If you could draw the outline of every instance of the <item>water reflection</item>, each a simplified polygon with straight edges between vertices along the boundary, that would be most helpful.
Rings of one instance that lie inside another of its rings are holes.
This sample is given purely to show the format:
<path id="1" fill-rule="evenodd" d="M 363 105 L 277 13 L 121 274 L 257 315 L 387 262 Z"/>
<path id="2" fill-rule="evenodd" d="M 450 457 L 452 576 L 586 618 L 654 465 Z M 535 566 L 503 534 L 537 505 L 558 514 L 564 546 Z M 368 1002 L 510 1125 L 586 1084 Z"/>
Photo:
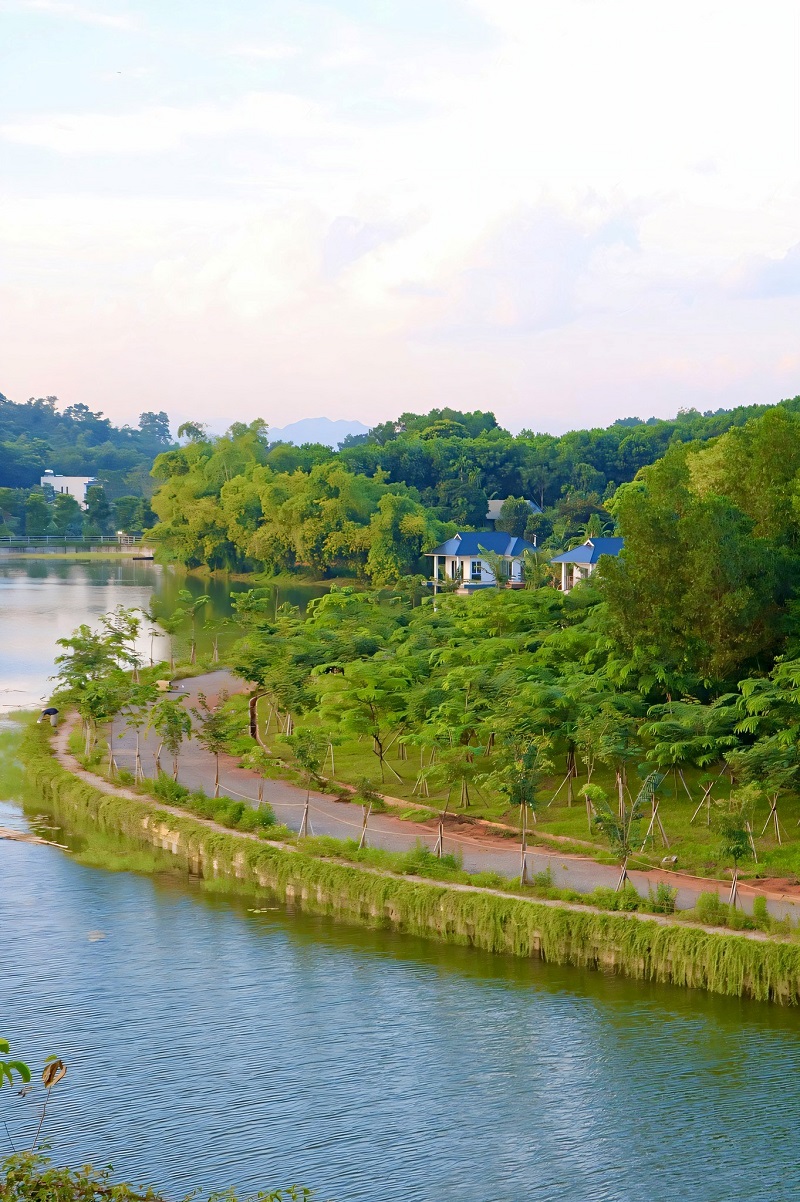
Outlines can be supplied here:
<path id="1" fill-rule="evenodd" d="M 119 605 L 146 609 L 153 597 L 158 612 L 172 614 L 180 605 L 178 592 L 185 588 L 195 597 L 206 592 L 211 602 L 197 617 L 199 654 L 209 653 L 213 634 L 232 613 L 230 594 L 251 587 L 248 581 L 230 581 L 225 578 L 198 578 L 174 568 L 129 559 L 75 562 L 66 560 L 0 557 L 0 620 L 3 642 L 2 665 L 0 669 L 0 712 L 39 705 L 48 693 L 58 638 L 68 636 L 82 622 L 95 623 L 101 615 Z M 281 584 L 268 585 L 279 604 L 286 600 L 304 609 L 310 599 L 326 592 L 327 585 Z M 166 639 L 155 639 L 154 648 L 157 659 L 168 654 Z M 178 635 L 179 651 L 188 644 L 189 625 L 186 621 Z M 145 630 L 139 652 L 149 658 L 151 641 Z M 235 636 L 235 630 L 222 628 L 221 643 Z"/>

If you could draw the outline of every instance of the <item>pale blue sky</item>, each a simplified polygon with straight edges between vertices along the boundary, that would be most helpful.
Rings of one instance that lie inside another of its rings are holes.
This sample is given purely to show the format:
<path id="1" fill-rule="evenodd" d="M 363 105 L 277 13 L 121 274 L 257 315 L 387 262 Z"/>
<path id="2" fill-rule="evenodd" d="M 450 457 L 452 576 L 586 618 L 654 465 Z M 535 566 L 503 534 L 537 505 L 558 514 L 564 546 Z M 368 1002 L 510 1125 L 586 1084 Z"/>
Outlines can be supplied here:
<path id="1" fill-rule="evenodd" d="M 434 405 L 493 408 L 504 425 L 554 430 L 639 415 L 775 399 L 800 392 L 800 12 L 796 1 L 653 0 L 278 0 L 274 2 L 0 0 L 0 190 L 0 390 L 16 399 L 53 392 L 127 420 L 146 407 L 221 423 L 259 415 L 279 426 L 308 415 L 374 421 Z"/>

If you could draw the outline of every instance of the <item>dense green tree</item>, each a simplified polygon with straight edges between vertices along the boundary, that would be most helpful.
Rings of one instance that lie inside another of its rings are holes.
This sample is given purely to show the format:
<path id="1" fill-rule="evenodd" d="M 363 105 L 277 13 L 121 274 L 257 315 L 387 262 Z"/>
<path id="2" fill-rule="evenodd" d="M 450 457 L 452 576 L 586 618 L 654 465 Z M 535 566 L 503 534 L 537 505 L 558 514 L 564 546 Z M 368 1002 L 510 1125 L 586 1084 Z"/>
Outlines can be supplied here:
<path id="1" fill-rule="evenodd" d="M 41 536 L 49 533 L 51 522 L 51 511 L 43 494 L 38 492 L 32 492 L 27 499 L 25 507 L 25 533 L 32 536 Z"/>
<path id="2" fill-rule="evenodd" d="M 104 489 L 98 485 L 87 487 L 86 494 L 86 505 L 84 523 L 84 533 L 92 535 L 105 535 L 111 533 L 112 519 L 112 510 Z"/>

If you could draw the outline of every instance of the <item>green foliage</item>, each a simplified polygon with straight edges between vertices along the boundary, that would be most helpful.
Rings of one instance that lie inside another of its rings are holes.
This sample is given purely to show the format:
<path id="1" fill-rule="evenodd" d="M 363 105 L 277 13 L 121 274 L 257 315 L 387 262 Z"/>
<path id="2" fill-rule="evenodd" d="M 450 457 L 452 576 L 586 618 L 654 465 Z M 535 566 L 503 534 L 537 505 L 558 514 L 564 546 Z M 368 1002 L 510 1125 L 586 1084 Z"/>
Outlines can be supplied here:
<path id="1" fill-rule="evenodd" d="M 151 1188 L 135 1188 L 128 1184 L 113 1184 L 111 1167 L 97 1171 L 90 1164 L 75 1168 L 54 1167 L 50 1158 L 39 1153 L 21 1153 L 7 1158 L 0 1169 L 0 1202 L 166 1202 L 165 1197 Z M 287 1189 L 244 1195 L 231 1190 L 209 1195 L 206 1202 L 311 1202 L 312 1192 L 302 1187 L 292 1186 Z M 182 1202 L 200 1202 L 199 1195 L 193 1191 Z"/>
<path id="2" fill-rule="evenodd" d="M 24 1085 L 31 1081 L 31 1073 L 29 1068 L 24 1062 L 17 1060 L 0 1060 L 0 1090 L 7 1081 L 9 1088 L 14 1088 L 14 1078 L 15 1074 Z M 10 1043 L 6 1040 L 0 1037 L 0 1054 L 8 1055 L 10 1051 Z"/>
<path id="3" fill-rule="evenodd" d="M 659 881 L 656 886 L 655 890 L 649 889 L 649 909 L 654 913 L 673 914 L 676 908 L 677 890 L 665 882 Z"/>

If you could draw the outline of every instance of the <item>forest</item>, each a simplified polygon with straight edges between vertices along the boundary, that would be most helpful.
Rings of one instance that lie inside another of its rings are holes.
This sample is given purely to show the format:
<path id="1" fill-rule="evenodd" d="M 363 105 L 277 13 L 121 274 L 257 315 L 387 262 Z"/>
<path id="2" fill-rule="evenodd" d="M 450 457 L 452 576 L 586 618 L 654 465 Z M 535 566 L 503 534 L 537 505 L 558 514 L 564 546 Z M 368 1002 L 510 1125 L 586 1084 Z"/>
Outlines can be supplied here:
<path id="1" fill-rule="evenodd" d="M 44 470 L 51 468 L 58 474 L 97 477 L 111 499 L 123 495 L 148 496 L 153 489 L 149 474 L 155 456 L 172 444 L 167 413 L 162 411 L 141 413 L 137 427 L 116 426 L 100 412 L 92 412 L 85 404 L 77 403 L 58 410 L 58 398 L 51 396 L 17 403 L 0 394 L 0 488 L 27 489 L 37 485 Z"/>
<path id="2" fill-rule="evenodd" d="M 613 501 L 619 487 L 633 481 L 640 469 L 659 460 L 671 447 L 709 443 L 759 416 L 775 410 L 790 416 L 800 412 L 800 397 L 773 407 L 757 406 L 703 415 L 695 411 L 682 412 L 673 421 L 624 419 L 605 429 L 574 431 L 560 437 L 523 431 L 516 438 L 498 426 L 494 414 L 440 409 L 423 416 L 406 414 L 359 437 L 346 439 L 337 453 L 318 445 L 271 444 L 265 422 L 234 423 L 223 437 L 211 438 L 200 425 L 185 426 L 186 444 L 158 455 L 152 472 L 159 485 L 151 502 L 158 519 L 152 533 L 168 556 L 187 566 L 274 573 L 300 570 L 318 577 L 357 576 L 380 586 L 426 570 L 420 553 L 457 530 L 484 529 L 489 499 L 528 498 L 542 510 L 536 514 L 521 505 L 502 528 L 536 543 L 545 556 L 593 534 L 612 533 L 616 522 Z"/>
<path id="3" fill-rule="evenodd" d="M 262 690 L 269 704 L 268 739 L 315 739 L 335 756 L 338 777 L 369 780 L 391 794 L 497 817 L 529 804 L 544 831 L 591 842 L 601 828 L 629 841 L 643 818 L 641 792 L 649 777 L 668 798 L 662 809 L 664 826 L 649 831 L 649 850 L 679 847 L 682 865 L 704 872 L 720 860 L 720 823 L 728 822 L 728 854 L 776 872 L 800 872 L 796 832 L 800 761 L 800 414 L 779 406 L 712 441 L 672 442 L 664 456 L 617 490 L 608 510 L 626 542 L 621 557 L 603 559 L 593 577 L 567 594 L 532 580 L 525 590 L 488 589 L 473 596 L 427 596 L 408 579 L 383 588 L 336 587 L 301 614 L 289 605 L 273 609 L 269 590 L 255 587 L 235 599 L 243 634 L 230 653 L 233 669 Z"/>

